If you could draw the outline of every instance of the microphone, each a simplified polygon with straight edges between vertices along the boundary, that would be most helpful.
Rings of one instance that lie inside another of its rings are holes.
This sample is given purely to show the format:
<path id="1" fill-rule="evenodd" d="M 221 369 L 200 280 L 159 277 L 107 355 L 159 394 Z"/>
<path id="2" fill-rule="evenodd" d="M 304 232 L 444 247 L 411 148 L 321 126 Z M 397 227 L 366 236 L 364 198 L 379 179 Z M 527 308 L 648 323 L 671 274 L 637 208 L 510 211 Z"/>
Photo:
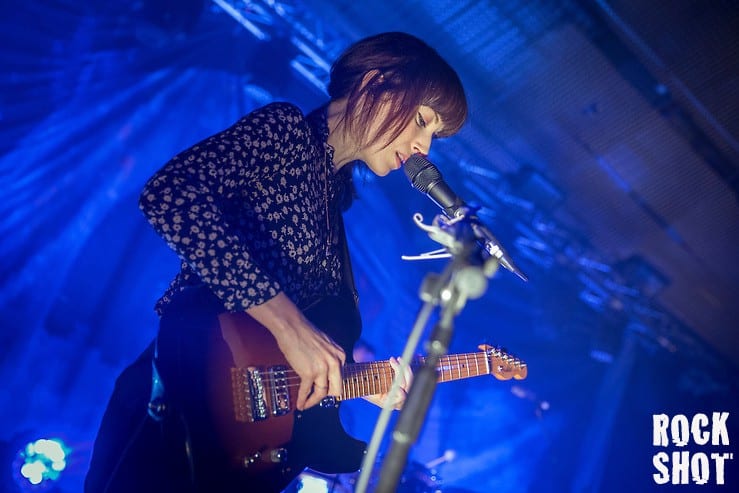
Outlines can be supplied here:
<path id="1" fill-rule="evenodd" d="M 456 195 L 446 183 L 437 167 L 420 154 L 414 154 L 405 161 L 403 168 L 406 175 L 414 188 L 425 194 L 442 209 L 445 215 L 450 218 L 457 217 L 467 205 L 461 198 Z"/>
<path id="2" fill-rule="evenodd" d="M 405 162 L 403 166 L 404 171 L 412 186 L 429 197 L 433 202 L 439 206 L 447 217 L 455 218 L 469 212 L 468 206 L 446 183 L 437 167 L 428 160 L 424 155 L 416 153 L 410 156 Z M 484 241 L 486 251 L 497 259 L 502 266 L 516 275 L 524 281 L 528 281 L 527 276 L 517 268 L 510 257 L 490 231 L 482 224 L 476 216 L 473 214 L 469 216 L 472 221 L 472 226 L 477 237 Z"/>

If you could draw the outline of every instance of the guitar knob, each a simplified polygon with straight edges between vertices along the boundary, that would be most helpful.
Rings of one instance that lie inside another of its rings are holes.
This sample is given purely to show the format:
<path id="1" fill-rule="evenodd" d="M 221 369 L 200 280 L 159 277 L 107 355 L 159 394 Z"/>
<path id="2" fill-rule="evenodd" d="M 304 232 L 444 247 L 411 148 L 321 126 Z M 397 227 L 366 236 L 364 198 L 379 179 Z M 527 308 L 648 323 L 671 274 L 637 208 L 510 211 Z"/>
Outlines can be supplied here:
<path id="1" fill-rule="evenodd" d="M 253 454 L 254 455 L 244 457 L 242 463 L 242 464 L 244 468 L 248 468 L 261 458 L 261 452 L 257 452 Z"/>
<path id="2" fill-rule="evenodd" d="M 287 450 L 284 448 L 278 448 L 280 449 L 275 449 L 271 451 L 270 457 L 272 462 L 277 463 L 283 463 L 287 461 Z"/>

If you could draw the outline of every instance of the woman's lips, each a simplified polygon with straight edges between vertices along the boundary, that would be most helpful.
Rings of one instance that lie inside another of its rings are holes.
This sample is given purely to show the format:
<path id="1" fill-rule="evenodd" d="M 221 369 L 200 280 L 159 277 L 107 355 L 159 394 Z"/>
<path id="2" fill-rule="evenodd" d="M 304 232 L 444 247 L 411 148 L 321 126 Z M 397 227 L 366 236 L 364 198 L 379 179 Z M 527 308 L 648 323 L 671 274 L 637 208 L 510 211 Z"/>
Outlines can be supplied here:
<path id="1" fill-rule="evenodd" d="M 404 156 L 399 153 L 396 152 L 396 167 L 393 169 L 399 169 L 404 163 L 406 159 Z"/>

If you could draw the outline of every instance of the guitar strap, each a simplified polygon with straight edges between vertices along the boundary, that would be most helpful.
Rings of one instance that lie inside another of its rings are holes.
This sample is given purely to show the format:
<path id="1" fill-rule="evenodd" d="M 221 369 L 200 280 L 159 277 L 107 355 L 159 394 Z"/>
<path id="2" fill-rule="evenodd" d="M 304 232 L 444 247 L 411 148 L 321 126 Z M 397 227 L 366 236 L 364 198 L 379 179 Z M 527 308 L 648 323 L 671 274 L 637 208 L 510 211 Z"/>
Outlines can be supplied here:
<path id="1" fill-rule="evenodd" d="M 339 240 L 341 243 L 343 274 L 343 280 L 345 288 L 352 294 L 355 305 L 358 308 L 359 295 L 356 287 L 352 269 L 351 260 L 348 248 L 348 243 L 343 218 L 343 214 L 339 214 L 339 230 L 340 228 Z"/>

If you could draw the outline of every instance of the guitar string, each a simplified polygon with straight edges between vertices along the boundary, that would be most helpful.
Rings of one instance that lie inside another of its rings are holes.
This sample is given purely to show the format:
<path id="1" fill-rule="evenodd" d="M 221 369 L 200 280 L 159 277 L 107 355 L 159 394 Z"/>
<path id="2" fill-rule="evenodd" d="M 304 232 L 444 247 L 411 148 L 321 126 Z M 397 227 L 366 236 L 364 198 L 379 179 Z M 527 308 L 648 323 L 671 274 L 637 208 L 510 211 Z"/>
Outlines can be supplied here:
<path id="1" fill-rule="evenodd" d="M 344 367 L 346 373 L 343 376 L 365 373 L 373 374 L 379 372 L 384 375 L 389 372 L 393 376 L 394 372 L 387 361 L 363 363 L 355 363 L 350 367 Z M 441 364 L 444 368 L 438 370 L 442 373 L 447 372 L 451 373 L 455 370 L 461 371 L 466 367 L 469 374 L 471 365 L 469 362 L 469 356 L 465 354 L 445 357 L 450 359 L 453 358 L 457 360 L 456 363 L 451 361 L 446 361 Z M 276 370 L 271 370 L 266 374 L 265 379 L 275 378 L 286 379 L 299 378 L 293 369 L 288 368 L 282 371 L 290 375 L 286 377 L 279 377 L 273 376 Z M 526 366 L 526 364 L 517 359 L 508 359 L 507 364 L 520 368 Z M 470 353 L 473 357 L 476 366 L 478 366 L 479 353 Z M 463 356 L 466 363 L 459 363 Z"/>
<path id="2" fill-rule="evenodd" d="M 389 390 L 395 375 L 394 369 L 390 366 L 389 361 L 355 363 L 344 368 L 346 374 L 342 375 L 341 393 L 331 396 L 340 400 L 348 398 L 350 399 L 362 396 L 385 393 Z M 440 368 L 439 372 L 443 381 L 445 370 L 454 381 L 454 370 L 457 370 L 457 379 L 465 378 L 462 369 L 466 367 L 467 377 L 478 376 L 488 374 L 491 368 L 487 359 L 492 355 L 487 352 L 477 352 L 445 356 L 439 364 Z M 274 370 L 265 371 L 262 379 L 265 386 L 271 388 L 271 394 L 278 385 L 289 392 L 301 385 L 301 379 L 293 369 L 289 367 L 281 371 L 281 376 L 276 375 Z M 507 360 L 510 365 L 519 368 L 527 366 L 518 359 L 506 354 L 502 359 Z M 480 358 L 483 358 L 485 372 L 480 372 Z M 472 365 L 470 361 L 470 356 L 474 360 L 475 374 L 472 376 Z M 415 358 L 416 363 L 424 363 L 425 357 Z M 464 359 L 464 363 L 459 362 Z"/>
<path id="3" fill-rule="evenodd" d="M 471 366 L 469 362 L 470 359 L 474 360 L 475 364 L 478 365 L 478 361 L 482 356 L 483 362 L 489 355 L 482 353 L 465 353 L 457 355 L 451 355 L 444 357 L 444 361 L 439 364 L 444 367 L 439 371 L 451 371 L 462 368 L 466 366 Z M 357 373 L 371 372 L 375 370 L 384 371 L 392 371 L 388 361 L 380 361 L 376 362 L 354 363 L 350 366 L 346 366 L 342 369 L 350 374 Z M 501 359 L 509 365 L 519 367 L 524 367 L 527 365 L 517 358 L 510 356 L 495 357 L 496 360 Z M 292 373 L 296 373 L 292 368 L 286 368 L 283 372 Z M 424 363 L 424 359 L 422 358 L 414 361 L 414 363 Z M 464 359 L 464 363 L 460 362 Z"/>
<path id="4" fill-rule="evenodd" d="M 385 362 L 378 363 L 357 363 L 342 376 L 342 385 L 347 384 L 353 385 L 360 384 L 370 384 L 377 381 L 370 378 L 373 376 L 386 379 L 394 377 L 394 370 Z M 283 382 L 288 382 L 288 387 L 299 387 L 300 378 L 295 371 L 291 369 L 283 370 L 287 375 L 278 377 L 271 370 L 264 374 L 263 380 L 269 383 L 278 381 Z M 457 364 L 440 370 L 440 374 L 448 373 L 453 377 L 453 373 L 456 369 L 460 379 L 465 367 L 468 376 L 472 376 L 471 365 L 466 357 L 466 363 L 461 365 L 458 360 Z M 369 372 L 370 376 L 356 381 L 352 381 L 355 375 Z M 513 361 L 507 363 L 519 368 L 526 366 L 517 359 Z M 477 368 L 475 372 L 477 376 L 484 375 Z M 479 359 L 476 353 L 469 353 L 475 355 L 475 360 Z M 296 379 L 299 383 L 291 383 Z M 475 364 L 478 368 L 477 360 Z"/>
<path id="5" fill-rule="evenodd" d="M 476 361 L 482 358 L 484 361 L 489 355 L 485 353 L 464 353 L 444 356 L 443 361 L 439 363 L 442 366 L 454 369 L 458 366 L 462 366 L 469 365 L 469 360 L 472 359 Z M 389 361 L 384 361 L 352 363 L 344 367 L 343 369 L 350 372 L 363 372 L 369 370 L 376 369 L 385 370 L 389 368 Z M 527 365 L 519 359 L 510 355 L 501 354 L 497 356 L 495 354 L 495 360 L 499 359 L 511 365 L 522 367 Z M 420 358 L 414 359 L 414 363 L 421 364 L 425 363 L 425 358 Z M 285 372 L 295 372 L 290 368 L 286 368 Z M 465 364 L 459 362 L 464 359 Z"/>

